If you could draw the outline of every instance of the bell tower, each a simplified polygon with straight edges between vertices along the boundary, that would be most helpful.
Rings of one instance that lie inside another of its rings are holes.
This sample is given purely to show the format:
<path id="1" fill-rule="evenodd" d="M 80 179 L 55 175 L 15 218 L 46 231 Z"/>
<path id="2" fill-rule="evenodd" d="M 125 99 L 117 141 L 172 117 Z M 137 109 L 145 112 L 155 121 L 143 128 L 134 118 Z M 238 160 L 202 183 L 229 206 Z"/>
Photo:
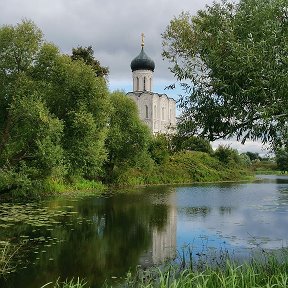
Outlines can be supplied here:
<path id="1" fill-rule="evenodd" d="M 142 33 L 141 36 L 142 37 L 141 44 L 141 50 L 138 56 L 133 59 L 130 66 L 132 71 L 133 83 L 133 92 L 147 91 L 150 92 L 152 91 L 153 73 L 155 68 L 155 64 L 153 60 L 144 52 L 144 33 Z"/>

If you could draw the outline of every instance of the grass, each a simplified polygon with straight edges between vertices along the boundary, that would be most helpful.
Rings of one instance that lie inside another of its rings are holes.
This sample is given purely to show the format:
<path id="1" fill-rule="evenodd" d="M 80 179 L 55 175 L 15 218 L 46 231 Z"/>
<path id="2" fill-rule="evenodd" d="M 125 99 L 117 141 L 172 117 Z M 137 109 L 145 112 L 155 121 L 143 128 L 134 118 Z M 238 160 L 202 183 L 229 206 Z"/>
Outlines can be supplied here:
<path id="1" fill-rule="evenodd" d="M 46 283 L 45 285 L 41 286 L 41 288 L 75 288 L 82 288 L 86 287 L 86 283 L 87 284 L 84 280 L 80 280 L 78 277 L 76 281 L 73 279 L 69 281 L 67 280 L 63 282 L 60 282 L 58 279 L 53 285 L 53 282 Z"/>
<path id="2" fill-rule="evenodd" d="M 15 265 L 13 265 L 13 261 L 14 257 L 17 253 L 20 248 L 20 246 L 16 247 L 11 244 L 8 242 L 4 241 L 0 241 L 0 277 L 4 277 L 8 274 L 15 271 Z"/>
<path id="3" fill-rule="evenodd" d="M 279 258 L 272 254 L 263 252 L 262 258 L 258 258 L 246 263 L 240 264 L 227 258 L 224 262 L 220 262 L 219 265 L 203 265 L 203 263 L 194 263 L 190 261 L 183 263 L 183 260 L 180 264 L 174 265 L 170 264 L 160 268 L 156 267 L 146 270 L 138 269 L 134 275 L 128 273 L 125 281 L 116 287 L 135 288 L 189 288 L 193 287 L 198 288 L 257 288 L 263 287 L 268 288 L 275 288 L 288 287 L 288 256 L 287 249 L 283 249 L 282 253 L 283 257 Z M 106 288 L 116 286 L 110 286 L 106 284 Z"/>

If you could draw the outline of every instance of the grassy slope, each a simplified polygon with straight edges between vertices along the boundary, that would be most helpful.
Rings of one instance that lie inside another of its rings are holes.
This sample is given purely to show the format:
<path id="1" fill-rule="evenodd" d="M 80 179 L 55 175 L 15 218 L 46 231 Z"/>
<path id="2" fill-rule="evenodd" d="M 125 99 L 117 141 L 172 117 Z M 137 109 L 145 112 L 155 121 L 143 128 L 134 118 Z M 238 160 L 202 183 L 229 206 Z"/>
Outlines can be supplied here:
<path id="1" fill-rule="evenodd" d="M 206 153 L 186 151 L 175 154 L 169 158 L 169 160 L 159 165 L 154 165 L 153 168 L 148 171 L 137 169 L 129 169 L 120 176 L 117 182 L 121 185 L 162 184 L 172 184 L 204 182 L 235 181 L 249 179 L 251 175 L 246 168 L 238 164 L 232 163 L 225 165 L 215 158 Z"/>

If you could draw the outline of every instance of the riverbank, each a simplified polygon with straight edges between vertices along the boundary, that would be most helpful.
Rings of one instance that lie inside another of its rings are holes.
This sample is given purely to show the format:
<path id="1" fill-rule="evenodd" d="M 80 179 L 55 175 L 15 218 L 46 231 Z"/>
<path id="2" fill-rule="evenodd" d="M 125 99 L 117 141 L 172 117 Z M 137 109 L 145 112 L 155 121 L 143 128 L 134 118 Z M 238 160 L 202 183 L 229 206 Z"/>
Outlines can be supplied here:
<path id="1" fill-rule="evenodd" d="M 168 160 L 147 170 L 139 168 L 131 168 L 119 175 L 114 184 L 122 186 L 126 185 L 165 184 L 189 184 L 207 182 L 235 181 L 242 180 L 249 180 L 253 174 L 243 163 L 230 161 L 225 163 L 207 153 L 195 151 L 186 151 L 182 152 L 176 153 L 174 155 L 170 156 Z"/>
<path id="2" fill-rule="evenodd" d="M 80 177 L 65 179 L 48 178 L 40 182 L 32 182 L 27 186 L 17 188 L 8 193 L 0 195 L 0 202 L 11 200 L 17 201 L 20 200 L 37 200 L 51 196 L 60 195 L 72 195 L 79 194 L 83 195 L 100 194 L 111 187 L 130 187 L 152 185 L 162 185 L 204 183 L 215 183 L 220 182 L 249 180 L 253 179 L 253 172 L 243 163 L 239 160 L 238 162 L 233 160 L 225 162 L 221 161 L 212 155 L 204 152 L 192 151 L 183 151 L 172 155 L 160 164 L 150 162 L 144 167 L 118 167 L 111 182 L 110 183 L 92 180 L 85 179 Z"/>

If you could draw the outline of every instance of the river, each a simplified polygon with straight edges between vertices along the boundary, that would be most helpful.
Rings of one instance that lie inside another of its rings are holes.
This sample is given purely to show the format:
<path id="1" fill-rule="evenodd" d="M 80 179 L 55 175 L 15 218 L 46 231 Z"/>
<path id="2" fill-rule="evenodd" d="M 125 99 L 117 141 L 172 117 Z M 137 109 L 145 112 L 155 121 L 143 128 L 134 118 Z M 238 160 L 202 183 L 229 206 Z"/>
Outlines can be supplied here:
<path id="1" fill-rule="evenodd" d="M 179 186 L 157 186 L 108 192 L 100 196 L 92 196 L 72 198 L 57 197 L 38 203 L 15 204 L 5 203 L 0 204 L 0 243 L 3 247 L 8 240 L 19 248 L 15 255 L 15 270 L 0 280 L 0 288 L 39 288 L 47 282 L 81 277 L 85 279 L 91 287 L 100 287 L 104 281 L 118 281 L 137 266 L 148 267 L 154 264 L 159 264 L 168 259 L 173 259 L 184 251 L 192 251 L 194 257 L 204 257 L 226 253 L 238 259 L 246 259 L 257 249 L 268 251 L 287 247 L 288 237 L 288 177 L 265 175 L 250 183 L 233 183 L 203 184 Z"/>

